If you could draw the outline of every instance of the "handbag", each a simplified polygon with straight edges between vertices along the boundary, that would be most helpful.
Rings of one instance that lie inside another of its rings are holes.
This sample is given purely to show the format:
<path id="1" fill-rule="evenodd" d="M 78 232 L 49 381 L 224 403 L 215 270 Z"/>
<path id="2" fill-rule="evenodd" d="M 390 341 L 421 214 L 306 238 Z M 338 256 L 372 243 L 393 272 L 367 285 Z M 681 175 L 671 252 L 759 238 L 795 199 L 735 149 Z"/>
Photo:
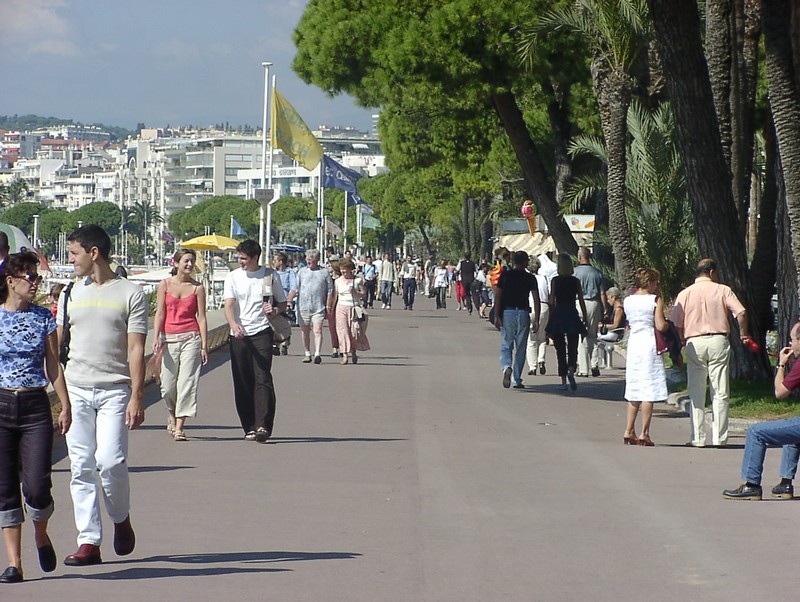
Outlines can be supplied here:
<path id="1" fill-rule="evenodd" d="M 363 322 L 366 318 L 367 315 L 363 307 L 357 305 L 353 307 L 353 319 L 358 322 Z"/>
<path id="2" fill-rule="evenodd" d="M 74 282 L 70 282 L 62 293 L 65 295 L 64 304 L 64 310 L 62 331 L 62 335 L 59 348 L 59 360 L 62 366 L 66 367 L 69 357 L 71 337 L 70 325 L 68 311 L 68 307 Z"/>
<path id="3" fill-rule="evenodd" d="M 267 316 L 272 331 L 274 343 L 281 343 L 288 340 L 291 336 L 292 332 L 292 325 L 288 315 L 284 312 L 273 315 L 271 314 Z M 263 296 L 264 302 L 269 302 L 274 304 L 274 297 L 272 294 L 273 274 L 269 273 L 264 277 L 263 288 Z"/>

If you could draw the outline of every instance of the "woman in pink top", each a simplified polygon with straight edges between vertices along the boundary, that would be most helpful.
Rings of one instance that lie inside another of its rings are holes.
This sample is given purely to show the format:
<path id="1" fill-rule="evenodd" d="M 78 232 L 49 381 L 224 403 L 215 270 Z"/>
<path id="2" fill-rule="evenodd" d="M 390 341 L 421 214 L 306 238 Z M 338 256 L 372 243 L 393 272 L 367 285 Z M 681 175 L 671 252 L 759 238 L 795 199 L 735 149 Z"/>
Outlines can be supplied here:
<path id="1" fill-rule="evenodd" d="M 153 349 L 154 353 L 163 352 L 163 363 L 161 373 L 161 392 L 169 413 L 167 429 L 176 441 L 187 441 L 184 426 L 186 418 L 196 416 L 197 391 L 201 366 L 207 364 L 207 327 L 204 289 L 193 277 L 196 261 L 196 252 L 190 249 L 178 249 L 173 258 L 174 265 L 171 276 L 160 283 L 157 294 Z"/>

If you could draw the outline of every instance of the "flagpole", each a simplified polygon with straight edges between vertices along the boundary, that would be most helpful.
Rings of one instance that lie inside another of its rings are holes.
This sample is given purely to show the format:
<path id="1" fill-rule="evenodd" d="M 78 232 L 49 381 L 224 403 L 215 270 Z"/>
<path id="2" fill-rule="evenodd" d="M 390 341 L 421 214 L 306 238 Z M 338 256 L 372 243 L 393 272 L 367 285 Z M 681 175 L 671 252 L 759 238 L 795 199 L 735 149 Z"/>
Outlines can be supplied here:
<path id="1" fill-rule="evenodd" d="M 265 70 L 262 133 L 262 161 L 261 188 L 265 187 L 267 163 L 266 155 L 267 151 L 267 120 L 269 85 L 269 69 L 272 63 L 266 61 L 261 63 Z M 259 201 L 259 243 L 262 248 L 262 258 L 264 257 L 263 253 L 265 232 L 265 209 L 262 203 Z"/>
<path id="2" fill-rule="evenodd" d="M 349 192 L 345 190 L 344 220 L 343 226 L 343 248 L 342 253 L 346 252 L 347 248 L 347 224 L 348 226 L 347 220 L 348 210 Z"/>
<path id="3" fill-rule="evenodd" d="M 322 180 L 324 165 L 324 161 L 320 161 L 319 166 L 318 191 L 317 200 L 317 248 L 320 253 L 322 253 L 324 232 L 325 225 L 323 221 L 324 203 Z"/>
<path id="4" fill-rule="evenodd" d="M 264 261 L 264 266 L 270 258 L 270 254 L 272 221 L 272 204 L 278 200 L 275 196 L 267 204 L 266 233 L 264 246 L 262 246 Z M 275 119 L 273 115 L 270 120 L 270 131 L 271 129 L 269 156 L 269 164 L 267 189 L 272 191 L 273 183 L 273 150 L 272 143 L 273 131 L 275 127 Z M 274 94 L 276 83 L 276 75 L 272 76 L 272 93 Z"/>
<path id="5" fill-rule="evenodd" d="M 233 235 L 233 221 L 234 219 L 232 214 L 230 217 L 230 236 L 232 239 Z"/>

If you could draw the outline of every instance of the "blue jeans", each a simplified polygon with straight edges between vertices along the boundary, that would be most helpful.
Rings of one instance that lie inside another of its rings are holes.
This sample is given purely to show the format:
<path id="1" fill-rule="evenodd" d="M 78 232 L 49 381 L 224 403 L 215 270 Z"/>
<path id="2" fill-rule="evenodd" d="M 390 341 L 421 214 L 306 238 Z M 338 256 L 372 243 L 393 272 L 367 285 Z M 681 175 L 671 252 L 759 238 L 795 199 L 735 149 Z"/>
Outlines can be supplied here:
<path id="1" fill-rule="evenodd" d="M 415 300 L 416 285 L 417 286 L 416 280 L 412 278 L 403 278 L 403 294 L 404 306 L 408 308 L 412 308 Z"/>
<path id="2" fill-rule="evenodd" d="M 502 318 L 500 358 L 501 372 L 512 367 L 512 383 L 516 385 L 522 383 L 522 373 L 526 358 L 526 350 L 530 327 L 530 315 L 525 309 L 504 309 Z"/>
<path id="3" fill-rule="evenodd" d="M 783 445 L 780 473 L 781 478 L 794 479 L 800 455 L 800 417 L 787 419 L 759 423 L 752 426 L 747 431 L 745 448 L 742 467 L 742 477 L 748 482 L 760 485 L 767 445 Z"/>
<path id="4" fill-rule="evenodd" d="M 380 280 L 380 289 L 381 299 L 382 303 L 391 308 L 392 295 L 393 291 L 393 281 Z"/>

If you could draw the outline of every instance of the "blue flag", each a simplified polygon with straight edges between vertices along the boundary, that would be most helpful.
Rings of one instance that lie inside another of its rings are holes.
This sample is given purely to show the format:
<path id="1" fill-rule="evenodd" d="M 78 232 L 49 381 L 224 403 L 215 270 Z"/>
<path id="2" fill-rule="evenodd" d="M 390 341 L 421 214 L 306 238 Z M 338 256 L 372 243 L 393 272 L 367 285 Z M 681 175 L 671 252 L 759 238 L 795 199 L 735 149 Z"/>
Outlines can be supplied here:
<path id="1" fill-rule="evenodd" d="M 236 220 L 232 218 L 231 225 L 231 236 L 247 235 L 246 232 Z"/>
<path id="2" fill-rule="evenodd" d="M 347 199 L 347 206 L 349 207 L 364 204 L 366 204 L 362 197 L 356 192 L 349 192 L 348 190 Z"/>
<path id="3" fill-rule="evenodd" d="M 323 162 L 322 185 L 325 188 L 334 188 L 357 194 L 356 181 L 361 178 L 361 174 L 340 164 L 326 155 L 323 155 Z M 359 204 L 355 202 L 348 204 Z"/>

